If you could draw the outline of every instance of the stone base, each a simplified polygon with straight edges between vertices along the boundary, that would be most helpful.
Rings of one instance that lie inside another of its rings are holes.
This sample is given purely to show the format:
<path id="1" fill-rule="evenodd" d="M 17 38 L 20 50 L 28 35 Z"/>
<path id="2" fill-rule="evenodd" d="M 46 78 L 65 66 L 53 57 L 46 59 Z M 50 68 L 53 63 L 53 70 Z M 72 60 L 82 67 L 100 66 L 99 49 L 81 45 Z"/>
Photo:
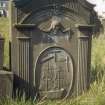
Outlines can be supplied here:
<path id="1" fill-rule="evenodd" d="M 13 73 L 11 72 L 0 70 L 0 98 L 5 97 L 12 97 L 13 83 Z"/>

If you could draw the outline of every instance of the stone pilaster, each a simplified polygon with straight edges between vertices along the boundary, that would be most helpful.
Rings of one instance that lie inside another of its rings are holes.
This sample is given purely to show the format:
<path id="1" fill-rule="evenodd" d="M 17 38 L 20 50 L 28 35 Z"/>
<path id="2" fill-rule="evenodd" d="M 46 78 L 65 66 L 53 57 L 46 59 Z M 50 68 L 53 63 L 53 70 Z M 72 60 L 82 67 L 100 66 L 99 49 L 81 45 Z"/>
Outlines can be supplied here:
<path id="1" fill-rule="evenodd" d="M 77 95 L 81 94 L 82 93 L 87 90 L 87 89 L 89 85 L 89 74 L 91 58 L 91 47 L 92 31 L 92 26 L 88 25 L 79 25 L 77 26 L 78 40 L 78 60 L 77 75 Z"/>

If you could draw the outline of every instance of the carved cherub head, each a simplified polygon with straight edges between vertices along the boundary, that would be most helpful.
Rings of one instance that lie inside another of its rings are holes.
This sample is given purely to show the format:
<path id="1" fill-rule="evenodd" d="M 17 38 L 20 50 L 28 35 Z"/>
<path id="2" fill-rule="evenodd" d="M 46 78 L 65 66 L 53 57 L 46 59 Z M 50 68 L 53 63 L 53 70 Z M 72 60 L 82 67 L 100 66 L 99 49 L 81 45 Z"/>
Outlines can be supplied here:
<path id="1" fill-rule="evenodd" d="M 60 29 L 62 32 L 66 32 L 70 30 L 70 19 L 64 16 L 57 16 L 55 15 L 53 16 L 48 19 L 46 19 L 42 21 L 38 24 L 38 27 L 41 31 L 46 32 L 52 32 L 50 31 L 56 32 Z"/>
<path id="2" fill-rule="evenodd" d="M 50 26 L 49 31 L 52 30 L 53 30 L 58 26 L 61 24 L 61 20 L 63 20 L 59 17 L 55 16 L 53 16 L 51 20 L 51 22 Z"/>

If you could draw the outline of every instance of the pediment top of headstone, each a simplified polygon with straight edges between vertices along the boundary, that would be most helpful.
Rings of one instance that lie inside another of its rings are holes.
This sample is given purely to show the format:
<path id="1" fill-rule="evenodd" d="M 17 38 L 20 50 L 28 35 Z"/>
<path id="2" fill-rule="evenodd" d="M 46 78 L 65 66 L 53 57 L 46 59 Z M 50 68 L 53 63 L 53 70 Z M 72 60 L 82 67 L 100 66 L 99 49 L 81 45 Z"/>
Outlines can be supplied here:
<path id="1" fill-rule="evenodd" d="M 89 8 L 87 9 L 92 9 L 96 6 L 95 5 L 90 3 L 86 0 L 76 0 L 76 2 L 77 4 L 77 1 L 81 3 L 82 5 L 83 6 Z M 31 2 L 32 2 L 32 0 L 12 0 L 12 2 L 14 2 L 16 6 L 24 6 L 26 3 Z M 39 0 L 35 0 L 36 4 L 38 1 Z M 60 0 L 59 1 L 60 3 Z M 54 2 L 55 2 L 55 1 L 54 0 Z M 74 1 L 75 1 L 75 0 L 74 0 Z"/>

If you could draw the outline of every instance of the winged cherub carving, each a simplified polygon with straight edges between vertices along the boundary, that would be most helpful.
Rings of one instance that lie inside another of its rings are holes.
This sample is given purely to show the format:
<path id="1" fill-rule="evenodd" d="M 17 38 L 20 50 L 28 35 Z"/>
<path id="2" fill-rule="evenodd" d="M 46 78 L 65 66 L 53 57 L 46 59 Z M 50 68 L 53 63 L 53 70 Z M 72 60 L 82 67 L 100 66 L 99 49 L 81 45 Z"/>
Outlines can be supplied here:
<path id="1" fill-rule="evenodd" d="M 51 23 L 49 29 L 48 27 L 48 31 L 55 30 L 57 26 L 60 26 L 62 19 L 60 17 L 54 16 L 53 16 L 51 20 Z"/>
<path id="2" fill-rule="evenodd" d="M 56 34 L 58 31 L 59 30 L 61 30 L 61 32 L 65 32 L 63 33 L 70 31 L 70 22 L 69 18 L 62 16 L 54 16 L 56 15 L 53 16 L 49 19 L 45 20 L 38 25 L 38 27 L 41 31 L 45 32 L 49 32 L 48 33 L 52 31 L 52 32 Z"/>

